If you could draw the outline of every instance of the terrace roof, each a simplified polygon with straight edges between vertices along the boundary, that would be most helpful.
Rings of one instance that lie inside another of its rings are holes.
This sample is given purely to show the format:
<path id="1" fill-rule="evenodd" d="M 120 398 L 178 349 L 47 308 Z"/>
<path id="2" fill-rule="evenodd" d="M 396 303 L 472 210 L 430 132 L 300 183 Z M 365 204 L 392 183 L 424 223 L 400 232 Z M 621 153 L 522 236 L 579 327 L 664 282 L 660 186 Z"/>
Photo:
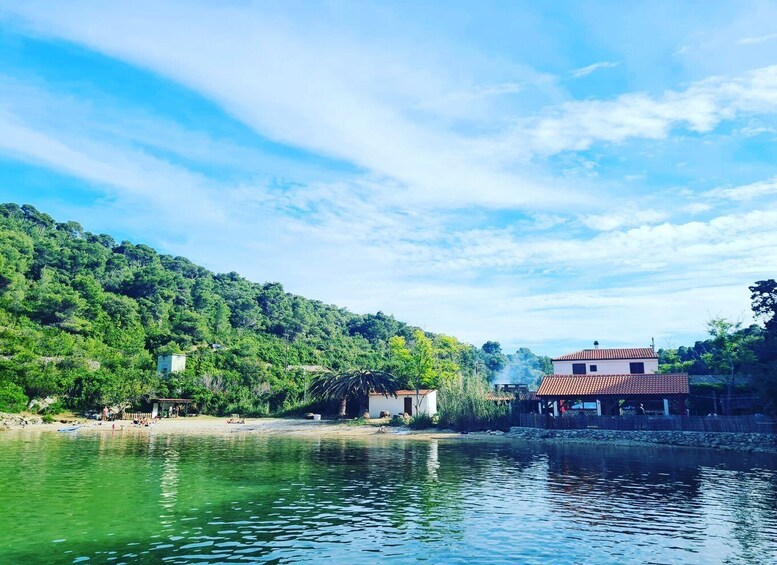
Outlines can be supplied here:
<path id="1" fill-rule="evenodd" d="M 556 397 L 569 398 L 613 396 L 617 397 L 636 396 L 661 396 L 683 394 L 689 394 L 688 374 L 683 373 L 678 374 L 647 374 L 599 375 L 549 375 L 545 376 L 537 392 L 537 397 Z"/>

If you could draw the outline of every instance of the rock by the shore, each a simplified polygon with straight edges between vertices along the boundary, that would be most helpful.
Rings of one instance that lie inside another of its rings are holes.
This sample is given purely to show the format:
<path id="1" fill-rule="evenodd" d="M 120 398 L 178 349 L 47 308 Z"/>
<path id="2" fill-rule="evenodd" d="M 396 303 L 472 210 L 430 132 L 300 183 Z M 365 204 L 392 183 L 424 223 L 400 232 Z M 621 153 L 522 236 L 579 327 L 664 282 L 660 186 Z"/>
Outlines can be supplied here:
<path id="1" fill-rule="evenodd" d="M 16 414 L 0 413 L 0 429 L 8 429 L 24 427 L 31 425 L 37 425 L 42 423 L 42 418 L 38 416 L 31 416 Z"/>
<path id="2" fill-rule="evenodd" d="M 630 431 L 591 429 L 579 430 L 553 430 L 518 427 L 512 427 L 505 437 L 529 440 L 538 440 L 598 444 L 621 445 L 626 446 L 633 445 L 656 444 L 689 447 L 722 449 L 761 453 L 777 453 L 777 434 L 670 431 Z"/>

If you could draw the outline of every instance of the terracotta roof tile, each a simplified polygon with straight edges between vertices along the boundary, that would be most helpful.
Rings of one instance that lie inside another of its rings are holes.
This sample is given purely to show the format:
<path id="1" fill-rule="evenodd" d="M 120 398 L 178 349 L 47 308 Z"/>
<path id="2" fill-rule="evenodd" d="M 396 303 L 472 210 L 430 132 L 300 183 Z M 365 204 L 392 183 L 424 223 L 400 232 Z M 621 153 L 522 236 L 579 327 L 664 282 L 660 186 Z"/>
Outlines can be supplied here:
<path id="1" fill-rule="evenodd" d="M 586 349 L 554 358 L 552 361 L 575 360 L 603 360 L 626 359 L 657 359 L 658 355 L 653 349 L 649 348 L 626 348 L 596 349 Z"/>
<path id="2" fill-rule="evenodd" d="M 677 374 L 614 375 L 546 375 L 543 379 L 536 396 L 559 396 L 573 398 L 583 396 L 614 396 L 689 394 L 688 374 Z"/>
<path id="3" fill-rule="evenodd" d="M 415 396 L 416 392 L 413 388 L 412 390 L 397 390 L 396 392 L 397 396 L 406 396 L 411 395 Z M 420 389 L 418 392 L 421 397 L 429 393 L 434 391 L 434 389 Z M 382 393 L 371 392 L 370 395 L 373 396 L 386 396 Z"/>

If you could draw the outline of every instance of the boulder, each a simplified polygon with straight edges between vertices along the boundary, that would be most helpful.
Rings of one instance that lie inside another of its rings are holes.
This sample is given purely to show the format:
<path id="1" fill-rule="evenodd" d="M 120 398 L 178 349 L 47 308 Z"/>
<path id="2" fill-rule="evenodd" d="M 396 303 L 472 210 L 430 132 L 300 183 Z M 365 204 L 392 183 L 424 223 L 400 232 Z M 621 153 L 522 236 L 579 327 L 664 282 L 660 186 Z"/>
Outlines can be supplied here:
<path id="1" fill-rule="evenodd" d="M 31 400 L 28 405 L 28 409 L 31 411 L 39 412 L 54 404 L 58 401 L 58 397 L 54 396 L 44 398 L 40 399 L 39 398 Z"/>

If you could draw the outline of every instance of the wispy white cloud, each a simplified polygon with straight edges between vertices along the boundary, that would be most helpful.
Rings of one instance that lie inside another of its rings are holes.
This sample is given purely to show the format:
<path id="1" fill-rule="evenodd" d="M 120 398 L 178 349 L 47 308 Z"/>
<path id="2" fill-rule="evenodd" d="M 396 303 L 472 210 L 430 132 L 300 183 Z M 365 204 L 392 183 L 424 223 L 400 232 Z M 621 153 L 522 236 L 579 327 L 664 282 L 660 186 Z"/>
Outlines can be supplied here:
<path id="1" fill-rule="evenodd" d="M 620 64 L 617 62 L 602 61 L 580 68 L 573 70 L 570 74 L 575 78 L 581 78 L 587 76 L 596 71 L 601 69 L 614 68 Z"/>
<path id="2" fill-rule="evenodd" d="M 135 232 L 152 234 L 153 243 L 219 270 L 237 270 L 255 280 L 280 279 L 289 290 L 361 311 L 384 310 L 434 331 L 450 332 L 479 344 L 498 335 L 506 345 L 570 339 L 587 334 L 622 344 L 701 327 L 710 303 L 736 314 L 747 307 L 746 283 L 764 275 L 777 260 L 776 210 L 768 198 L 776 191 L 774 178 L 730 189 L 728 180 L 699 179 L 693 188 L 650 197 L 655 161 L 648 151 L 612 178 L 613 161 L 630 155 L 557 154 L 632 140 L 665 140 L 677 129 L 706 135 L 722 122 L 777 109 L 777 66 L 694 81 L 662 93 L 632 92 L 606 99 L 570 100 L 563 81 L 519 63 L 480 56 L 495 72 L 480 76 L 442 46 L 410 45 L 302 23 L 246 5 L 73 2 L 65 10 L 32 1 L 5 6 L 25 32 L 69 40 L 175 81 L 206 97 L 265 139 L 353 165 L 345 173 L 303 172 L 304 164 L 272 158 L 256 147 L 218 138 L 150 111 L 131 111 L 98 96 L 80 101 L 17 86 L 0 90 L 0 150 L 3 154 L 80 178 L 110 196 L 82 213 L 101 231 L 135 222 Z M 577 78 L 619 64 L 606 61 L 572 71 Z M 623 327 L 623 310 L 643 312 L 640 324 Z M 162 232 L 153 229 L 163 210 L 175 210 Z M 236 174 L 221 178 L 209 169 L 224 166 Z M 745 205 L 760 197 L 758 210 Z M 276 170 L 285 182 L 272 182 Z"/>
<path id="3" fill-rule="evenodd" d="M 598 231 L 611 231 L 621 227 L 655 224 L 667 219 L 667 214 L 664 210 L 646 209 L 643 210 L 626 208 L 603 214 L 589 214 L 581 216 L 580 220 L 585 226 Z"/>
<path id="4" fill-rule="evenodd" d="M 757 44 L 777 39 L 777 34 L 768 34 L 766 35 L 757 36 L 751 37 L 747 37 L 740 39 L 737 43 L 741 45 L 746 45 Z"/>
<path id="5" fill-rule="evenodd" d="M 121 151 L 109 145 L 98 144 L 87 138 L 64 140 L 29 127 L 0 110 L 0 150 L 23 161 L 40 164 L 113 190 L 115 196 L 129 196 L 136 199 L 145 199 L 150 207 L 177 209 L 184 218 L 189 218 L 193 225 L 205 218 L 219 220 L 218 207 L 212 205 L 212 189 L 214 185 L 198 174 L 174 166 L 139 151 Z"/>
<path id="6" fill-rule="evenodd" d="M 723 199 L 735 201 L 749 201 L 765 197 L 770 195 L 777 194 L 777 177 L 742 186 L 723 188 L 717 188 L 706 192 L 704 197 L 719 199 Z"/>
<path id="7" fill-rule="evenodd" d="M 724 120 L 731 119 L 740 114 L 777 111 L 777 65 L 753 70 L 735 78 L 715 77 L 699 81 L 683 91 L 668 91 L 658 98 L 644 93 L 628 93 L 608 101 L 597 100 L 569 102 L 547 111 L 545 115 L 524 120 L 515 128 L 514 139 L 528 140 L 530 148 L 542 154 L 551 154 L 569 150 L 585 150 L 597 142 L 622 142 L 630 138 L 665 139 L 673 128 L 683 126 L 692 131 L 700 133 L 709 132 Z"/>
<path id="8" fill-rule="evenodd" d="M 197 5 L 142 3 L 129 6 L 85 2 L 70 4 L 67 10 L 52 10 L 44 3 L 31 2 L 8 8 L 37 32 L 64 38 L 161 73 L 207 96 L 265 137 L 350 163 L 396 181 L 405 199 L 447 201 L 453 204 L 478 203 L 489 205 L 567 206 L 576 200 L 576 194 L 558 185 L 549 186 L 528 170 L 517 172 L 484 151 L 490 141 L 440 125 L 435 116 L 417 116 L 406 110 L 456 89 L 457 83 L 433 60 L 399 58 L 391 45 L 366 44 L 352 37 L 299 29 L 293 22 L 274 18 L 255 10 Z M 517 85 L 509 83 L 480 87 L 480 94 L 515 91 Z"/>

